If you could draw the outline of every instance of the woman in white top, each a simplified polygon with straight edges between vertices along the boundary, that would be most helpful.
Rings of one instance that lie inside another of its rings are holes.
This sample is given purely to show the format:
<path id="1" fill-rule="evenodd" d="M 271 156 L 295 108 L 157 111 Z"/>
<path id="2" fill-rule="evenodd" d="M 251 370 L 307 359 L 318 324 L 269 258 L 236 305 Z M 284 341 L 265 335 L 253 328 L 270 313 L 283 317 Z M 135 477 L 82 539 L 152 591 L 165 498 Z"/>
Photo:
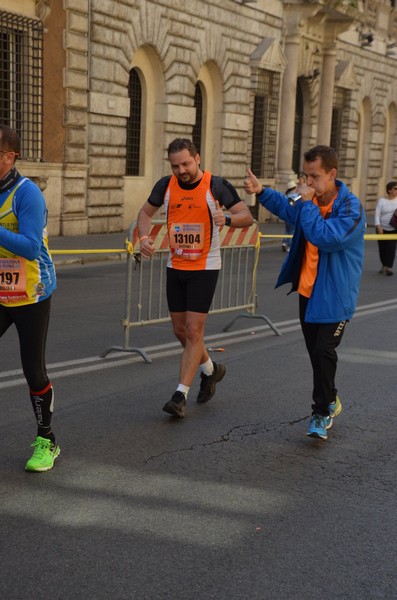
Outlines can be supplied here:
<path id="1" fill-rule="evenodd" d="M 386 187 L 387 197 L 383 197 L 378 200 L 375 212 L 375 221 L 376 233 L 381 234 L 396 234 L 397 230 L 390 225 L 390 220 L 394 212 L 397 208 L 397 181 L 390 181 Z M 397 240 L 378 240 L 379 255 L 382 266 L 380 273 L 384 273 L 389 276 L 393 275 L 392 268 L 395 260 Z"/>

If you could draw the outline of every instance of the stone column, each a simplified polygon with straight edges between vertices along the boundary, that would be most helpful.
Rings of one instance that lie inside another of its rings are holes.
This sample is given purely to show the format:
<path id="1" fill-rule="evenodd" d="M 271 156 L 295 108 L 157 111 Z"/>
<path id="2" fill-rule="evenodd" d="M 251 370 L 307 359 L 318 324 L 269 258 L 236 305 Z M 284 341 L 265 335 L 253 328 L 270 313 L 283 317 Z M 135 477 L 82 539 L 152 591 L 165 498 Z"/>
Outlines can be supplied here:
<path id="1" fill-rule="evenodd" d="M 317 143 L 322 144 L 329 145 L 331 137 L 332 117 L 334 92 L 336 57 L 336 51 L 334 47 L 329 47 L 324 49 L 322 65 L 321 80 L 319 100 L 318 126 L 317 133 Z"/>
<path id="2" fill-rule="evenodd" d="M 89 0 L 82 0 L 78 3 L 74 0 L 62 0 L 65 14 L 64 48 L 66 53 L 63 80 L 66 96 L 63 114 L 63 124 L 65 131 L 64 165 L 62 186 L 61 229 L 61 235 L 82 235 L 88 232 L 87 196 L 88 158 L 87 152 L 89 119 L 88 108 L 89 68 L 90 22 Z"/>
<path id="3" fill-rule="evenodd" d="M 292 177 L 292 163 L 294 134 L 297 84 L 300 41 L 300 36 L 296 34 L 287 36 L 284 49 L 287 65 L 283 77 L 280 113 L 280 124 L 278 154 L 278 170 L 280 179 L 286 181 Z"/>

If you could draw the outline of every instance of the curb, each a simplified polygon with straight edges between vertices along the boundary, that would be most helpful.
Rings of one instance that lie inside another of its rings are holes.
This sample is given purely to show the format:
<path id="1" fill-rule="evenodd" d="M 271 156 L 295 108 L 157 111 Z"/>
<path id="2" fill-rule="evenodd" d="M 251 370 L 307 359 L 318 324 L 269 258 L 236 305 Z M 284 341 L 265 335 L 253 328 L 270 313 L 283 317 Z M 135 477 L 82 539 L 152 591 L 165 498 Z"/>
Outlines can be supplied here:
<path id="1" fill-rule="evenodd" d="M 62 251 L 56 250 L 50 251 L 55 267 L 64 266 L 69 266 L 88 265 L 100 262 L 126 262 L 126 254 L 117 253 L 111 254 L 101 254 L 93 252 L 93 254 L 81 255 L 77 249 L 76 256 L 62 256 Z"/>

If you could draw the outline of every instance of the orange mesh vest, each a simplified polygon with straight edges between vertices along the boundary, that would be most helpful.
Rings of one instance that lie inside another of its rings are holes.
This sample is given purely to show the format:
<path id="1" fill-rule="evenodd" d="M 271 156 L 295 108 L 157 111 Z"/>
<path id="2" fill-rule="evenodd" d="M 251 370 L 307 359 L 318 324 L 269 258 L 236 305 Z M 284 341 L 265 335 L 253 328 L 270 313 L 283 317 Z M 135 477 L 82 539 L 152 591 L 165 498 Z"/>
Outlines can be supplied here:
<path id="1" fill-rule="evenodd" d="M 170 254 L 167 266 L 182 270 L 197 270 L 220 269 L 221 265 L 219 242 L 219 228 L 214 225 L 212 215 L 215 210 L 215 200 L 210 189 L 211 174 L 205 170 L 198 186 L 192 190 L 185 190 L 180 187 L 176 177 L 172 176 L 165 194 L 164 203 L 167 216 L 167 226 L 170 250 Z"/>

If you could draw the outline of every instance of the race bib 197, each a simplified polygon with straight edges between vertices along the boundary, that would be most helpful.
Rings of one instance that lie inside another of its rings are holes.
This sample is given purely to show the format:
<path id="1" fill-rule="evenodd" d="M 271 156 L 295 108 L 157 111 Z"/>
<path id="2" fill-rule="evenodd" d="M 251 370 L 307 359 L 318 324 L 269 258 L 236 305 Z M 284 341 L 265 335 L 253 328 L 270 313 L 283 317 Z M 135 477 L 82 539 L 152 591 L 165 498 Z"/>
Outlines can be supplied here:
<path id="1" fill-rule="evenodd" d="M 26 288 L 26 260 L 23 258 L 0 258 L 0 302 L 9 303 L 18 302 L 27 298 L 28 298 Z"/>

